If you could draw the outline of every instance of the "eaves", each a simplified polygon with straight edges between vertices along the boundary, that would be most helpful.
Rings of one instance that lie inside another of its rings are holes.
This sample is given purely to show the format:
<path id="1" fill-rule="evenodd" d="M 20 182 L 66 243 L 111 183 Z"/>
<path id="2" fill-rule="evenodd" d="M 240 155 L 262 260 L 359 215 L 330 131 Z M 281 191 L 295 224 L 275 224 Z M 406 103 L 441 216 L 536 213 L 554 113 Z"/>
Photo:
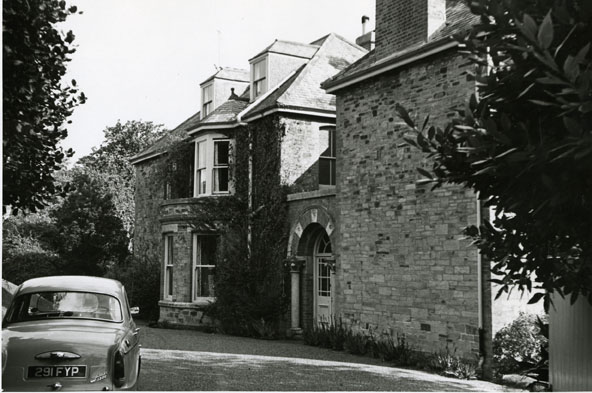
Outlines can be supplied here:
<path id="1" fill-rule="evenodd" d="M 347 76 L 333 80 L 327 80 L 320 85 L 328 93 L 334 93 L 342 89 L 382 74 L 416 62 L 445 51 L 456 47 L 460 44 L 450 36 L 436 41 L 428 43 L 408 52 L 400 54 L 398 53 L 377 61 L 369 67 Z"/>

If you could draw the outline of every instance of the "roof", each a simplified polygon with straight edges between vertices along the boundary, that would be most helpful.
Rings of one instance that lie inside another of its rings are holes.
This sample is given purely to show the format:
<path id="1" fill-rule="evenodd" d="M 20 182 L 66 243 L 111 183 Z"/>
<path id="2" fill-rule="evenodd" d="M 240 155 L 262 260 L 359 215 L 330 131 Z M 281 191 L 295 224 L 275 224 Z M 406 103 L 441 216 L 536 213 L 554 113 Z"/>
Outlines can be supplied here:
<path id="1" fill-rule="evenodd" d="M 222 67 L 215 73 L 200 84 L 200 86 L 210 81 L 215 78 L 218 79 L 223 79 L 237 81 L 245 82 L 249 83 L 250 79 L 249 71 L 241 69 L 229 67 Z"/>
<path id="2" fill-rule="evenodd" d="M 176 141 L 182 140 L 188 137 L 187 132 L 197 124 L 200 120 L 200 112 L 197 112 L 187 119 L 174 129 L 170 131 L 149 147 L 132 157 L 131 156 L 130 162 L 135 165 L 143 161 L 165 153 L 169 146 Z"/>
<path id="3" fill-rule="evenodd" d="M 118 281 L 106 278 L 86 276 L 49 276 L 47 277 L 34 278 L 24 282 L 18 290 L 18 294 L 38 292 L 44 292 L 60 290 L 101 293 L 119 297 L 122 293 L 122 284 Z"/>
<path id="4" fill-rule="evenodd" d="M 281 108 L 304 109 L 331 112 L 335 111 L 335 97 L 325 92 L 320 86 L 321 82 L 342 70 L 366 53 L 365 49 L 351 42 L 336 34 L 332 33 L 316 41 L 322 44 L 311 60 L 299 68 L 296 73 L 263 100 L 257 103 L 243 115 L 244 119 L 272 108 Z"/>
<path id="5" fill-rule="evenodd" d="M 233 122 L 236 120 L 236 116 L 249 105 L 248 99 L 246 100 L 239 98 L 235 99 L 230 99 L 219 106 L 206 117 L 197 124 L 196 125 L 217 124 Z"/>
<path id="6" fill-rule="evenodd" d="M 266 53 L 276 53 L 288 55 L 310 59 L 316 52 L 319 48 L 319 45 L 305 44 L 296 42 L 280 40 L 276 39 L 273 43 L 266 48 L 255 56 L 248 61 L 250 61 Z"/>
<path id="7" fill-rule="evenodd" d="M 446 22 L 430 36 L 426 42 L 419 43 L 392 54 L 385 58 L 377 59 L 375 50 L 373 50 L 350 66 L 322 83 L 323 89 L 329 89 L 343 82 L 348 81 L 374 70 L 396 62 L 403 59 L 411 58 L 417 54 L 426 53 L 439 45 L 443 45 L 454 40 L 453 35 L 469 30 L 471 26 L 479 20 L 478 16 L 471 13 L 469 8 L 461 1 L 449 0 L 447 4 L 446 15 Z"/>

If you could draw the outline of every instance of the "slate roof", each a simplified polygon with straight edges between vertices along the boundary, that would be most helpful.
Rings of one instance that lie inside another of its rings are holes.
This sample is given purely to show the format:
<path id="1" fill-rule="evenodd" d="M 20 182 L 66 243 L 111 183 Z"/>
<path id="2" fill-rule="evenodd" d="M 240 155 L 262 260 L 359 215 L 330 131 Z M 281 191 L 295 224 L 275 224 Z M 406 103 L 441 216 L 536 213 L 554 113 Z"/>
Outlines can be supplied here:
<path id="1" fill-rule="evenodd" d="M 197 112 L 183 122 L 175 128 L 156 141 L 154 144 L 131 158 L 130 163 L 135 164 L 155 156 L 165 153 L 172 143 L 181 140 L 186 139 L 188 136 L 187 132 L 197 124 L 200 120 L 200 112 Z"/>
<path id="2" fill-rule="evenodd" d="M 335 95 L 327 94 L 320 86 L 321 82 L 345 68 L 365 53 L 365 49 L 346 40 L 337 34 L 332 33 L 314 42 L 320 42 L 321 46 L 310 61 L 299 68 L 296 73 L 273 92 L 243 115 L 243 119 L 247 119 L 253 115 L 272 108 L 283 108 L 306 109 L 321 111 L 335 111 Z"/>
<path id="3" fill-rule="evenodd" d="M 419 53 L 438 44 L 438 43 L 453 40 L 453 35 L 469 30 L 472 25 L 478 22 L 479 16 L 472 14 L 464 2 L 456 0 L 449 0 L 447 4 L 446 15 L 446 22 L 428 38 L 427 42 L 419 43 L 392 54 L 386 58 L 376 59 L 376 54 L 374 50 L 371 51 L 352 65 L 322 83 L 324 89 L 328 88 L 337 84 L 343 80 L 352 78 L 362 74 L 369 69 L 377 65 L 391 61 L 404 58 L 413 54 Z"/>
<path id="4" fill-rule="evenodd" d="M 229 67 L 223 67 L 200 84 L 200 86 L 210 81 L 215 78 L 222 79 L 238 81 L 249 82 L 250 78 L 249 71 L 241 69 Z"/>
<path id="5" fill-rule="evenodd" d="M 280 40 L 276 39 L 274 42 L 262 51 L 252 58 L 249 61 L 269 52 L 274 53 L 285 54 L 310 59 L 316 52 L 319 48 L 319 45 L 305 44 L 296 42 Z"/>
<path id="6" fill-rule="evenodd" d="M 228 100 L 219 106 L 206 117 L 199 122 L 196 126 L 207 125 L 230 123 L 235 122 L 237 114 L 244 110 L 249 104 L 248 100 L 241 99 L 237 97 L 237 98 Z"/>

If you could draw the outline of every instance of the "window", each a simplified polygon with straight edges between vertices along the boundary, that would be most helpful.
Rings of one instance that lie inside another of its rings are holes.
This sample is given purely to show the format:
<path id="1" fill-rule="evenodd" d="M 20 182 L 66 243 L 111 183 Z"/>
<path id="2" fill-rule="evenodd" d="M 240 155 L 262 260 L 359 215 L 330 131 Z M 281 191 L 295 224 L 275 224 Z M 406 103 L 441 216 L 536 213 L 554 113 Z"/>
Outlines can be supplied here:
<path id="1" fill-rule="evenodd" d="M 193 285 L 192 294 L 193 302 L 204 297 L 211 297 L 215 296 L 214 279 L 215 273 L 217 242 L 218 237 L 215 235 L 207 235 L 193 234 L 193 262 L 192 281 Z"/>
<path id="2" fill-rule="evenodd" d="M 173 295 L 173 278 L 174 256 L 174 239 L 173 235 L 165 235 L 165 254 L 164 260 L 165 270 L 164 295 L 165 299 L 172 299 Z"/>
<path id="3" fill-rule="evenodd" d="M 229 155 L 230 141 L 226 140 L 222 141 L 214 141 L 214 168 L 213 170 L 214 188 L 213 192 L 217 193 L 229 191 Z"/>
<path id="4" fill-rule="evenodd" d="M 195 156 L 195 183 L 194 196 L 196 197 L 219 194 L 228 194 L 232 192 L 232 183 L 230 175 L 231 149 L 232 141 L 219 134 L 205 136 L 196 141 Z"/>
<path id="5" fill-rule="evenodd" d="M 207 178 L 206 174 L 207 168 L 206 141 L 196 143 L 196 179 L 195 183 L 197 192 L 196 191 L 197 196 L 206 194 L 207 184 Z"/>
<path id="6" fill-rule="evenodd" d="M 330 127 L 322 128 L 319 130 L 320 134 L 320 144 L 322 151 L 319 158 L 319 185 L 330 185 L 332 186 L 336 184 L 336 157 L 335 134 L 335 127 Z"/>
<path id="7" fill-rule="evenodd" d="M 211 113 L 213 104 L 212 105 L 213 99 L 213 85 L 211 84 L 202 88 L 202 113 L 201 117 L 203 118 L 207 116 L 207 115 Z"/>
<path id="8" fill-rule="evenodd" d="M 267 72 L 266 62 L 266 58 L 253 64 L 253 78 L 252 76 L 253 84 L 253 98 L 256 98 L 267 90 L 267 82 L 266 78 Z"/>

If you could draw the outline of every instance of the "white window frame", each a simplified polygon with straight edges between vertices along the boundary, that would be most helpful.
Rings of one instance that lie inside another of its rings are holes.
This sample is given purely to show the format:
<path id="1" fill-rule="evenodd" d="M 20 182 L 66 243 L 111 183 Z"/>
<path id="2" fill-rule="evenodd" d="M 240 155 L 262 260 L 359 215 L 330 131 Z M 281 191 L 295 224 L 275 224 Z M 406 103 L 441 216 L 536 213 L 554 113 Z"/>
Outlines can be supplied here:
<path id="1" fill-rule="evenodd" d="M 164 237 L 164 287 L 163 296 L 165 300 L 173 300 L 174 286 L 174 234 L 165 234 Z"/>
<path id="2" fill-rule="evenodd" d="M 212 82 L 208 84 L 203 86 L 202 89 L 202 106 L 201 117 L 202 119 L 211 113 L 213 109 L 214 95 L 214 86 Z M 209 91 L 209 96 L 206 102 L 206 92 Z"/>
<path id="3" fill-rule="evenodd" d="M 263 94 L 268 90 L 269 72 L 269 68 L 268 55 L 263 57 L 255 60 L 251 63 L 251 101 L 253 101 Z M 264 68 L 263 75 L 256 75 L 257 66 L 261 66 Z M 257 95 L 256 87 L 260 84 L 261 86 L 261 91 Z"/>
<path id="4" fill-rule="evenodd" d="M 222 134 L 207 134 L 195 139 L 194 186 L 194 191 L 193 196 L 196 198 L 215 195 L 229 195 L 234 193 L 234 185 L 231 170 L 231 164 L 233 160 L 234 140 Z M 219 142 L 225 142 L 229 142 L 229 147 L 228 164 L 219 165 L 215 165 L 215 144 Z M 214 178 L 216 170 L 228 168 L 228 191 L 216 191 L 214 187 Z"/>
<path id="5" fill-rule="evenodd" d="M 214 268 L 217 266 L 211 264 L 205 265 L 201 264 L 201 244 L 199 240 L 204 237 L 209 237 L 216 238 L 218 235 L 195 233 L 192 234 L 193 253 L 192 258 L 192 302 L 211 302 L 216 298 L 213 296 L 198 296 L 197 290 L 198 286 L 198 277 L 197 270 L 200 268 Z"/>
<path id="6" fill-rule="evenodd" d="M 336 155 L 337 151 L 336 146 L 336 126 L 323 126 L 319 128 L 319 132 L 323 131 L 327 131 L 329 136 L 329 144 L 328 149 L 320 152 L 319 155 L 319 187 L 334 187 L 336 184 L 336 163 L 337 159 Z M 321 169 L 320 162 L 323 161 L 327 161 L 329 164 L 329 184 L 321 183 L 321 178 L 320 173 Z M 326 150 L 329 150 L 330 155 L 326 156 L 322 155 Z"/>

